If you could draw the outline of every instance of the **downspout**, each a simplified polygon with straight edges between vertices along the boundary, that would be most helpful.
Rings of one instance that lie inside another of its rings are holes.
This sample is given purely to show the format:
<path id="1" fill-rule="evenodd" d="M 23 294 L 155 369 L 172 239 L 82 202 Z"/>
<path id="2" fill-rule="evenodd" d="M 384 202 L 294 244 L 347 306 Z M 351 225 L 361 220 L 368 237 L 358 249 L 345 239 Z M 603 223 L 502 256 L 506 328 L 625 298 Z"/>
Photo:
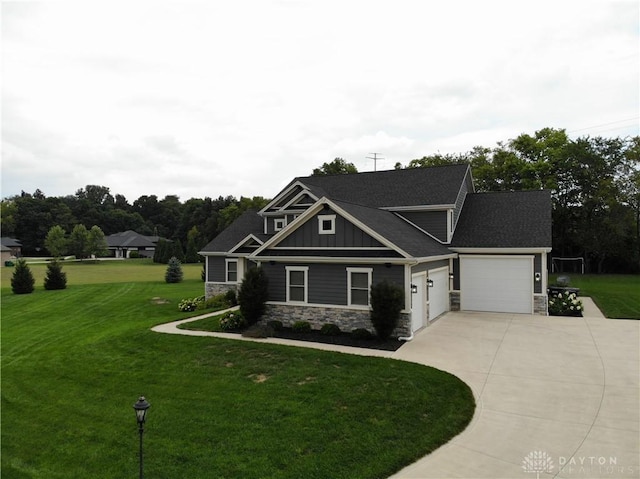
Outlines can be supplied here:
<path id="1" fill-rule="evenodd" d="M 412 330 L 411 333 L 409 336 L 405 337 L 398 337 L 398 340 L 405 341 L 410 341 L 414 338 L 414 334 Z"/>

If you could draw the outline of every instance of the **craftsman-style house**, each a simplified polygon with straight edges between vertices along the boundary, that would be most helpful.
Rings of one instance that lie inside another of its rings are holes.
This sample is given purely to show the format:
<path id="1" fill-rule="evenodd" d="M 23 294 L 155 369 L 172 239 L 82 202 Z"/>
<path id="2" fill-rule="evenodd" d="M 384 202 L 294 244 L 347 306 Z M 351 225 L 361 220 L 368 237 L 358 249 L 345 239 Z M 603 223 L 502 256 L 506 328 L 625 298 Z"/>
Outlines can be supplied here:
<path id="1" fill-rule="evenodd" d="M 405 292 L 405 303 L 398 335 L 407 337 L 446 311 L 459 310 L 538 314 L 547 313 L 547 255 L 551 249 L 551 194 L 547 190 L 487 193 L 476 193 L 469 165 L 462 164 L 437 167 L 371 172 L 347 175 L 300 177 L 293 180 L 262 211 L 248 211 L 200 251 L 206 259 L 206 295 L 211 296 L 240 285 L 246 269 L 260 264 L 268 277 L 270 298 L 265 319 L 277 319 L 286 324 L 305 319 L 318 327 L 327 322 L 337 324 L 344 332 L 363 327 L 371 329 L 369 318 L 369 292 L 372 285 L 386 279 L 401 286 Z"/>

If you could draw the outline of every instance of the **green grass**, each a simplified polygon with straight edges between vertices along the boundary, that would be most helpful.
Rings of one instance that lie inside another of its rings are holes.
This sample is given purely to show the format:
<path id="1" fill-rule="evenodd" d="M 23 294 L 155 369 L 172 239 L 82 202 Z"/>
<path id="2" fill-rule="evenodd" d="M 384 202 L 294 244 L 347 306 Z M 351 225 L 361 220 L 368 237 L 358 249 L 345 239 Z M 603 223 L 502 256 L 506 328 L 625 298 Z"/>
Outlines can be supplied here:
<path id="1" fill-rule="evenodd" d="M 570 286 L 580 288 L 580 295 L 591 297 L 605 316 L 609 318 L 632 319 L 640 319 L 640 275 L 592 275 L 568 274 L 570 280 Z M 552 275 L 549 281 L 553 283 L 559 275 Z"/>
<path id="2" fill-rule="evenodd" d="M 164 335 L 148 330 L 154 325 L 200 313 L 178 313 L 179 299 L 201 295 L 204 287 L 199 279 L 188 279 L 178 284 L 165 284 L 162 279 L 164 268 L 126 262 L 126 274 L 112 264 L 65 266 L 65 270 L 78 275 L 65 291 L 46 291 L 39 285 L 31 295 L 13 295 L 2 277 L 2 478 L 115 478 L 136 477 L 138 436 L 132 405 L 141 393 L 152 403 L 145 431 L 145 474 L 154 478 L 327 478 L 384 478 L 460 433 L 472 417 L 474 406 L 471 392 L 465 384 L 445 372 L 411 363 L 271 345 L 210 338 Z M 84 273 L 95 284 L 80 284 Z M 161 305 L 151 299 L 160 297 L 169 301 Z M 117 278 L 100 284 L 98 278 Z"/>

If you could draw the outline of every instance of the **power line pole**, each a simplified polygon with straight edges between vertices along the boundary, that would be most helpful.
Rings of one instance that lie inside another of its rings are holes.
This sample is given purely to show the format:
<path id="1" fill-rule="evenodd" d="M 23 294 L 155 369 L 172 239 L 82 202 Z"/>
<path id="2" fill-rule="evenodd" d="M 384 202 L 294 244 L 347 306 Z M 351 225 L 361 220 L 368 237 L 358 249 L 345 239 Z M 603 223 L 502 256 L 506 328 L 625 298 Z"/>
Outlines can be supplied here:
<path id="1" fill-rule="evenodd" d="M 369 153 L 374 156 L 373 157 L 369 156 L 365 158 L 369 159 L 373 159 L 374 161 L 374 171 L 377 171 L 377 160 L 385 160 L 383 159 L 385 158 L 376 156 L 381 154 L 380 153 L 372 152 L 374 153 Z"/>

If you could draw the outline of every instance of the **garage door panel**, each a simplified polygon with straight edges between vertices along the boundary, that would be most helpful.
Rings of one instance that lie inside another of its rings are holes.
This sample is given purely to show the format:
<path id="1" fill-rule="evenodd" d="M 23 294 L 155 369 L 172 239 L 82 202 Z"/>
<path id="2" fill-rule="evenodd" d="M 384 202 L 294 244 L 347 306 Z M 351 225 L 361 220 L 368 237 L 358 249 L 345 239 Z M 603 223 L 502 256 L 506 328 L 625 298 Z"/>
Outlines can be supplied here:
<path id="1" fill-rule="evenodd" d="M 428 316 L 430 321 L 434 319 L 445 312 L 449 310 L 449 274 L 448 269 L 442 269 L 438 270 L 428 270 L 428 276 L 433 282 L 433 286 L 429 288 L 429 312 Z"/>
<path id="2" fill-rule="evenodd" d="M 531 257 L 487 258 L 462 257 L 461 262 L 461 309 L 468 310 L 498 312 L 531 313 L 533 304 L 533 262 Z"/>

